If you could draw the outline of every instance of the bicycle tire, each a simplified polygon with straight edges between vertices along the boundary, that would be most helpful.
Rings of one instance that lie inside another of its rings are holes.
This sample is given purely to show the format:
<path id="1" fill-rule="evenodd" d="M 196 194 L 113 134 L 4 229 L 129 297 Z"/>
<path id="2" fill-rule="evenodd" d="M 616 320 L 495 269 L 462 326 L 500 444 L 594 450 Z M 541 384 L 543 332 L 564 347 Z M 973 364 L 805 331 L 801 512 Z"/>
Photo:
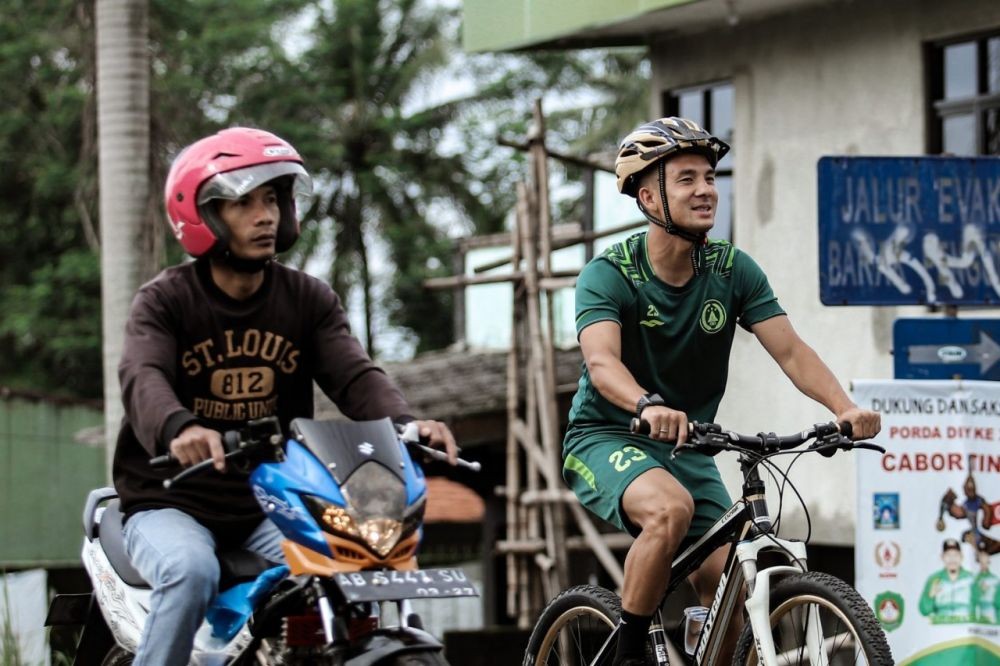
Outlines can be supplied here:
<path id="1" fill-rule="evenodd" d="M 558 664 L 590 664 L 609 635 L 618 624 L 621 612 L 621 602 L 617 595 L 604 588 L 590 585 L 582 585 L 567 589 L 552 599 L 542 612 L 531 633 L 522 666 L 554 666 Z M 606 652 L 608 665 L 612 662 L 617 645 L 610 645 Z M 571 651 L 576 657 L 571 657 L 566 651 Z"/>
<path id="2" fill-rule="evenodd" d="M 894 662 L 883 631 L 867 603 L 855 589 L 838 578 L 819 572 L 805 572 L 781 580 L 771 591 L 770 623 L 777 653 L 789 657 L 789 663 L 811 664 L 804 643 L 805 624 L 802 620 L 805 608 L 816 608 L 819 612 L 830 666 L 840 666 L 844 664 L 864 664 L 868 666 L 892 666 Z M 758 660 L 752 629 L 748 621 L 738 641 L 733 663 L 745 666 L 757 666 Z"/>

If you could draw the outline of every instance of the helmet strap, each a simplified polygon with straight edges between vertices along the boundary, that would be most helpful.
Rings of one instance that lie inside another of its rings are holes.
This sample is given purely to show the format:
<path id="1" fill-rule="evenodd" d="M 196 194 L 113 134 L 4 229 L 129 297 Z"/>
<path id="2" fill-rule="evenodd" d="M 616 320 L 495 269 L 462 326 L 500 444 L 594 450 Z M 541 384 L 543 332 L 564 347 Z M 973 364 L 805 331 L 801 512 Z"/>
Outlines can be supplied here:
<path id="1" fill-rule="evenodd" d="M 666 233 L 677 236 L 692 243 L 690 258 L 695 275 L 700 274 L 699 249 L 707 243 L 707 232 L 694 233 L 677 226 L 670 215 L 665 188 L 665 161 L 661 160 L 658 165 L 658 174 L 659 188 L 664 216 L 663 220 L 659 219 L 646 208 L 636 195 L 636 202 L 640 210 L 648 221 L 664 229 Z"/>
<path id="2" fill-rule="evenodd" d="M 658 180 L 664 219 L 662 220 L 653 215 L 641 202 L 637 196 L 636 201 L 640 210 L 649 221 L 663 228 L 668 234 L 675 235 L 698 246 L 705 245 L 708 235 L 704 232 L 691 232 L 680 227 L 674 223 L 670 214 L 665 188 L 665 160 L 661 160 L 658 165 Z"/>

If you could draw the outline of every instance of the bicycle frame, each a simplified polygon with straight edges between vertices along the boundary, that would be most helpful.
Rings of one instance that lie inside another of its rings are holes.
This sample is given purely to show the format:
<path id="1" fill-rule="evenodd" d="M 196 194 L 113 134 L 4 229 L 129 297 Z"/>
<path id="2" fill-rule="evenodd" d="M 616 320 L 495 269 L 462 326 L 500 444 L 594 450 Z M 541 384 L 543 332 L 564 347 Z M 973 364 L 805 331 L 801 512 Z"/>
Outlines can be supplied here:
<path id="1" fill-rule="evenodd" d="M 746 581 L 749 588 L 745 604 L 753 630 L 762 666 L 777 666 L 778 660 L 770 629 L 770 591 L 775 577 L 806 572 L 806 543 L 779 538 L 774 535 L 766 500 L 764 485 L 753 462 L 741 454 L 740 463 L 744 478 L 743 493 L 709 530 L 672 561 L 670 582 L 664 595 L 665 599 L 718 548 L 728 542 L 736 545 L 730 551 L 695 650 L 694 664 L 716 663 Z M 657 664 L 661 666 L 668 664 L 664 626 L 661 612 L 658 607 L 651 624 L 650 635 Z M 771 565 L 758 569 L 758 555 L 765 550 L 784 554 L 788 565 Z M 603 664 L 618 632 L 617 626 L 605 642 L 591 666 Z M 822 634 L 811 631 L 807 639 L 810 652 L 817 655 L 821 652 Z"/>

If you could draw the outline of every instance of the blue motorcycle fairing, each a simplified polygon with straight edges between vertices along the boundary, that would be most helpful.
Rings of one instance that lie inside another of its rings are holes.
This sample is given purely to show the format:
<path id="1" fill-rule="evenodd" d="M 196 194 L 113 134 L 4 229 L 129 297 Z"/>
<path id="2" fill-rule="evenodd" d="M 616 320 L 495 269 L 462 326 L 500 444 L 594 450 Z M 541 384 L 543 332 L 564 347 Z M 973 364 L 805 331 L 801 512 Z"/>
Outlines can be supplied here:
<path id="1" fill-rule="evenodd" d="M 347 503 L 334 479 L 313 454 L 297 441 L 289 439 L 286 443 L 285 460 L 281 462 L 260 464 L 250 475 L 250 483 L 256 498 L 266 515 L 279 529 L 286 538 L 329 557 L 333 555 L 320 527 L 303 504 L 301 494 L 307 494 L 317 496 L 335 504 L 346 507 Z"/>
<path id="2" fill-rule="evenodd" d="M 302 495 L 312 495 L 347 509 L 351 509 L 340 487 L 359 466 L 367 462 L 377 462 L 393 473 L 404 485 L 406 496 L 404 514 L 426 496 L 426 481 L 422 470 L 413 460 L 389 419 L 366 422 L 338 422 L 295 419 L 292 423 L 297 438 L 286 440 L 284 461 L 260 464 L 250 476 L 251 487 L 258 502 L 267 516 L 288 539 L 329 557 L 333 555 L 325 538 L 323 529 L 303 503 Z M 403 520 L 402 514 L 393 518 Z M 421 526 L 419 539 L 424 534 Z"/>
<path id="3" fill-rule="evenodd" d="M 206 612 L 206 619 L 213 627 L 212 635 L 227 642 L 235 636 L 247 621 L 258 604 L 274 587 L 279 582 L 288 575 L 289 569 L 285 564 L 265 570 L 254 580 L 239 584 L 219 593 L 215 596 Z"/>
<path id="4" fill-rule="evenodd" d="M 345 484 L 359 467 L 370 462 L 379 463 L 403 482 L 406 490 L 406 506 L 410 507 L 422 498 L 426 491 L 426 485 L 422 471 L 414 462 L 404 444 L 400 439 L 395 426 L 389 418 L 370 421 L 338 421 L 297 418 L 291 422 L 291 429 L 296 439 L 318 459 L 339 484 Z"/>
<path id="5" fill-rule="evenodd" d="M 414 462 L 404 444 L 400 441 L 399 445 L 404 466 L 403 471 L 407 495 L 406 503 L 408 507 L 411 506 L 421 499 L 426 493 L 426 482 L 424 473 L 421 467 Z"/>

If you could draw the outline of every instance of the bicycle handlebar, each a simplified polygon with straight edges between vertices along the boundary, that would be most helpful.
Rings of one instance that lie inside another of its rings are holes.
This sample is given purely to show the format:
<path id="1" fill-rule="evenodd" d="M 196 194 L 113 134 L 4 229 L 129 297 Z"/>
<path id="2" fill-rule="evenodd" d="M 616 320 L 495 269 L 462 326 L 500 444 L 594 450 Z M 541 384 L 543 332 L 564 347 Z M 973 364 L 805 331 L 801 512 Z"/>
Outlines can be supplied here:
<path id="1" fill-rule="evenodd" d="M 707 455 L 713 455 L 726 450 L 750 450 L 763 454 L 772 454 L 792 449 L 810 440 L 816 440 L 808 449 L 829 457 L 838 450 L 848 450 L 856 448 L 885 452 L 884 448 L 868 442 L 855 442 L 851 439 L 852 425 L 847 421 L 839 423 L 820 423 L 798 433 L 780 436 L 772 432 L 747 435 L 724 429 L 719 424 L 692 422 L 688 423 L 688 439 L 683 445 L 675 446 L 672 457 L 688 449 L 699 451 Z M 638 434 L 649 434 L 651 429 L 649 422 L 633 417 L 630 427 L 631 432 Z"/>

